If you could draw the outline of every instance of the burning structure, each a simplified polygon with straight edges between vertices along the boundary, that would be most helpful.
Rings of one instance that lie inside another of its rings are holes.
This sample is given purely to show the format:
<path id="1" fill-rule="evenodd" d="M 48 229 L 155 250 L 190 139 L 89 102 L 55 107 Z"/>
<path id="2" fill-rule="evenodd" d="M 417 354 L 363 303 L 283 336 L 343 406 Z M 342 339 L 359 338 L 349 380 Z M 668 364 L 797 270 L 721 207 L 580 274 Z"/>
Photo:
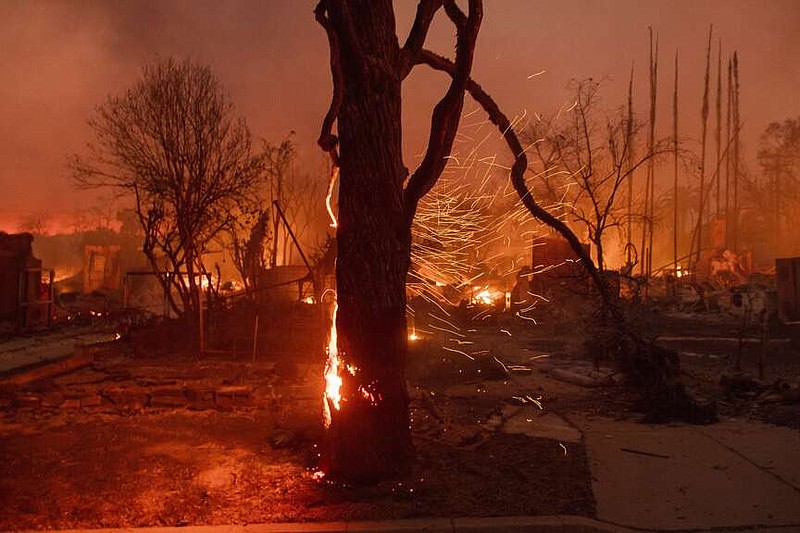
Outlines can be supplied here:
<path id="1" fill-rule="evenodd" d="M 121 247 L 116 245 L 101 246 L 93 245 L 84 245 L 83 293 L 87 294 L 99 290 L 115 291 L 119 289 L 122 276 L 119 259 Z"/>

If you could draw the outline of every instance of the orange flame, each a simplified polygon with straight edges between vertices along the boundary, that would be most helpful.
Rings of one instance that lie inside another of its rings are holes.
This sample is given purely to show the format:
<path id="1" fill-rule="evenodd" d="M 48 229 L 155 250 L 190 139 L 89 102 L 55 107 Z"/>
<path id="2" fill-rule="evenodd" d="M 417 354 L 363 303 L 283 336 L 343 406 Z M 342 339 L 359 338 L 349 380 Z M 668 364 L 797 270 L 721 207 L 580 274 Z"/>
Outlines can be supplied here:
<path id="1" fill-rule="evenodd" d="M 331 203 L 334 187 L 339 175 L 339 168 L 337 165 L 333 165 L 331 172 L 331 177 L 329 183 L 327 194 L 325 202 L 327 211 L 331 220 L 330 226 L 337 229 L 338 222 L 333 210 Z"/>
<path id="2" fill-rule="evenodd" d="M 341 391 L 343 380 L 340 372 L 342 364 L 338 351 L 338 340 L 336 322 L 338 307 L 338 302 L 334 302 L 334 307 L 332 315 L 332 320 L 328 343 L 326 350 L 327 356 L 324 372 L 324 376 L 326 384 L 323 400 L 323 408 L 324 424 L 326 428 L 330 427 L 332 420 L 332 409 L 340 410 L 342 400 Z M 331 175 L 325 202 L 327 211 L 331 220 L 331 227 L 337 228 L 338 223 L 331 204 L 335 184 L 339 174 L 339 167 L 334 163 L 331 168 Z M 356 372 L 353 368 L 347 368 L 352 375 Z"/>
<path id="3" fill-rule="evenodd" d="M 479 292 L 475 293 L 472 297 L 472 304 L 492 305 L 500 298 L 504 297 L 506 295 L 503 292 L 492 290 L 487 286 L 485 286 Z M 481 289 L 481 287 L 475 287 L 476 290 Z"/>
<path id="4" fill-rule="evenodd" d="M 328 358 L 325 365 L 324 375 L 326 384 L 324 395 L 323 407 L 324 423 L 326 428 L 330 427 L 332 420 L 332 410 L 341 410 L 341 403 L 347 400 L 342 395 L 343 375 L 345 371 L 355 378 L 359 368 L 351 364 L 345 363 L 338 350 L 336 320 L 338 309 L 338 303 L 335 303 L 333 312 L 328 344 L 326 351 Z M 380 394 L 373 393 L 366 387 L 362 385 L 357 389 L 361 397 L 374 406 L 382 399 Z"/>
<path id="5" fill-rule="evenodd" d="M 326 351 L 328 358 L 326 362 L 324 374 L 326 385 L 324 396 L 324 403 L 323 410 L 325 426 L 326 428 L 330 426 L 332 418 L 331 408 L 340 410 L 342 378 L 339 373 L 341 362 L 338 355 L 338 341 L 336 325 L 336 317 L 338 309 L 338 303 L 334 303 L 334 306 L 328 344 Z"/>

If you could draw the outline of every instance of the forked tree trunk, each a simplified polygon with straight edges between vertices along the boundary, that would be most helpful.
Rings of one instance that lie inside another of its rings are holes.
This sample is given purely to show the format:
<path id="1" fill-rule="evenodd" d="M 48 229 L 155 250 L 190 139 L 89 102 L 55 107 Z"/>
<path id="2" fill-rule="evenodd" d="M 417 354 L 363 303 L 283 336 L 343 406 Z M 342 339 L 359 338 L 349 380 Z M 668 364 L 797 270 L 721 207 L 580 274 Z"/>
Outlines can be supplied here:
<path id="1" fill-rule="evenodd" d="M 337 322 L 340 355 L 344 364 L 356 367 L 355 375 L 344 377 L 341 410 L 333 413 L 326 449 L 326 470 L 332 477 L 359 482 L 370 482 L 393 473 L 406 465 L 410 450 L 408 403 L 404 372 L 407 346 L 405 311 L 405 282 L 410 256 L 410 227 L 403 213 L 403 182 L 405 175 L 401 149 L 400 83 L 371 71 L 372 83 L 359 83 L 360 72 L 344 63 L 345 83 L 347 87 L 339 114 L 340 152 L 340 176 L 336 274 L 338 307 Z M 375 24 L 372 36 L 378 41 L 394 38 L 394 28 Z M 380 394 L 373 407 L 359 387 L 371 394 Z M 392 33 L 380 35 L 381 29 Z"/>
<path id="2" fill-rule="evenodd" d="M 344 87 L 338 117 L 340 175 L 336 273 L 338 311 L 336 317 L 339 357 L 343 367 L 340 409 L 333 409 L 323 452 L 323 469 L 331 479 L 360 484 L 376 482 L 406 468 L 409 462 L 411 445 L 405 372 L 407 345 L 405 310 L 406 305 L 405 282 L 410 260 L 410 224 L 404 212 L 403 184 L 406 174 L 402 158 L 401 129 L 401 82 L 388 74 L 399 53 L 391 2 L 360 2 L 347 15 L 333 8 L 329 12 L 330 21 L 344 37 L 356 37 L 359 43 L 342 43 L 348 52 L 341 55 L 340 70 Z M 358 55 L 359 48 L 368 52 L 375 63 L 370 64 Z"/>
<path id="3" fill-rule="evenodd" d="M 333 383 L 341 379 L 340 400 L 326 394 L 326 403 L 330 415 L 321 465 L 325 474 L 335 480 L 358 484 L 372 483 L 406 470 L 410 463 L 411 443 L 408 397 L 405 380 L 407 346 L 405 282 L 410 263 L 411 227 L 418 200 L 433 186 L 443 170 L 456 133 L 482 13 L 481 0 L 469 0 L 468 16 L 451 0 L 420 0 L 415 21 L 403 48 L 398 45 L 392 0 L 321 0 L 314 12 L 329 38 L 334 91 L 331 107 L 323 122 L 320 144 L 339 166 L 339 202 L 336 273 L 338 310 L 336 316 L 338 363 Z M 447 92 L 434 108 L 428 148 L 421 164 L 410 178 L 403 163 L 401 129 L 401 84 L 417 60 L 434 15 L 442 6 L 457 30 L 456 62 L 458 71 Z M 333 121 L 337 121 L 339 139 L 332 135 Z"/>

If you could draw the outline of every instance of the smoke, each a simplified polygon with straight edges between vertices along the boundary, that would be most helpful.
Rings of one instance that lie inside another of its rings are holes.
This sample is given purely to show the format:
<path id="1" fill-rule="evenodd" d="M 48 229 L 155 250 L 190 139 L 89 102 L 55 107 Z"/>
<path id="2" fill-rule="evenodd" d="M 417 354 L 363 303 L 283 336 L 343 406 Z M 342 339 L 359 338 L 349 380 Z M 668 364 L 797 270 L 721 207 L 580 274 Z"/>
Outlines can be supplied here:
<path id="1" fill-rule="evenodd" d="M 137 78 L 142 62 L 156 55 L 188 56 L 211 65 L 255 135 L 277 143 L 293 130 L 306 169 L 317 173 L 324 159 L 314 144 L 331 93 L 326 38 L 312 17 L 315 0 L 103 0 L 39 1 L 7 0 L 0 2 L 0 118 L 0 229 L 12 229 L 20 216 L 37 210 L 58 217 L 96 201 L 96 194 L 76 193 L 66 178 L 66 157 L 82 148 L 91 137 L 85 121 L 108 94 L 121 91 Z M 697 135 L 689 117 L 696 115 L 702 90 L 703 46 L 708 23 L 713 22 L 726 50 L 739 49 L 742 62 L 742 113 L 747 123 L 745 146 L 754 149 L 756 137 L 768 122 L 800 115 L 800 100 L 794 98 L 800 75 L 794 65 L 800 52 L 796 31 L 800 24 L 800 5 L 794 0 L 763 2 L 732 0 L 641 2 L 637 0 L 546 2 L 523 0 L 486 0 L 483 30 L 478 42 L 475 76 L 513 116 L 523 110 L 545 112 L 558 108 L 566 99 L 565 85 L 570 78 L 610 77 L 622 96 L 631 61 L 642 66 L 635 85 L 644 110 L 647 25 L 659 29 L 662 53 L 670 55 L 677 46 L 682 56 L 682 106 L 686 106 L 685 136 Z M 441 75 L 422 71 L 413 73 L 403 93 L 408 114 L 404 121 L 408 166 L 413 169 L 426 140 L 430 109 L 448 85 Z M 453 49 L 453 32 L 446 20 L 436 20 L 429 42 L 433 48 L 450 56 Z M 396 1 L 401 42 L 413 16 L 415 1 Z M 662 94 L 669 94 L 669 73 L 664 72 Z"/>

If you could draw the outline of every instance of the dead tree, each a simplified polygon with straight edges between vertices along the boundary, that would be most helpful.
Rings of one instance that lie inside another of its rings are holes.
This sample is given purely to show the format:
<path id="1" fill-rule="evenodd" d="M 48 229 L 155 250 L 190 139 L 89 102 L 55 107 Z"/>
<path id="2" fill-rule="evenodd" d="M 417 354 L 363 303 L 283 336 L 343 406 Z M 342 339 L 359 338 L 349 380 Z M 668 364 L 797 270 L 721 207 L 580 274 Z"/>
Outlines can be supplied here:
<path id="1" fill-rule="evenodd" d="M 722 53 L 721 40 L 718 40 L 717 74 L 715 107 L 716 121 L 715 139 L 716 143 L 716 164 L 714 177 L 716 182 L 716 218 L 720 217 L 721 213 L 721 178 L 722 142 L 721 136 L 722 130 L 722 107 L 721 103 L 722 91 Z"/>
<path id="2" fill-rule="evenodd" d="M 119 95 L 110 96 L 89 122 L 97 141 L 88 145 L 88 157 L 75 156 L 71 162 L 72 176 L 79 186 L 91 188 L 102 187 L 114 188 L 131 198 L 144 235 L 143 250 L 153 270 L 165 286 L 171 285 L 179 297 L 179 302 L 172 301 L 175 312 L 188 312 L 199 308 L 201 282 L 208 274 L 203 263 L 203 256 L 212 242 L 233 223 L 237 205 L 246 198 L 264 168 L 263 155 L 252 152 L 250 133 L 243 119 L 234 116 L 233 107 L 209 67 L 189 62 L 166 59 L 145 65 L 142 78 L 130 89 Z"/>
<path id="3" fill-rule="evenodd" d="M 481 105 L 491 121 L 497 128 L 508 146 L 514 161 L 511 168 L 510 179 L 523 204 L 534 217 L 551 227 L 565 239 L 584 265 L 598 292 L 610 319 L 618 344 L 615 355 L 625 371 L 640 388 L 653 420 L 677 418 L 698 422 L 708 422 L 715 418 L 713 409 L 698 406 L 691 400 L 678 380 L 679 366 L 677 354 L 645 339 L 628 325 L 626 318 L 616 303 L 600 272 L 578 238 L 565 223 L 539 204 L 526 183 L 525 175 L 528 165 L 526 153 L 508 118 L 488 93 L 472 79 L 468 79 L 466 87 L 473 99 Z M 457 65 L 445 57 L 423 50 L 419 56 L 419 61 L 436 70 L 448 73 L 453 79 L 458 73 Z"/>
<path id="4" fill-rule="evenodd" d="M 482 1 L 470 0 L 467 15 L 451 0 L 420 0 L 410 33 L 401 48 L 396 35 L 392 0 L 320 0 L 314 14 L 328 35 L 333 83 L 333 101 L 324 119 L 319 144 L 340 168 L 336 274 L 338 310 L 336 320 L 341 383 L 338 400 L 326 396 L 330 419 L 323 456 L 323 469 L 330 478 L 356 483 L 371 483 L 407 469 L 411 453 L 408 401 L 405 379 L 407 345 L 405 284 L 410 261 L 411 226 L 419 200 L 435 185 L 444 168 L 456 134 L 482 16 Z M 410 177 L 402 158 L 401 117 L 401 84 L 424 53 L 422 49 L 431 23 L 441 7 L 457 29 L 454 69 L 449 89 L 433 109 L 428 147 L 422 162 Z M 331 133 L 335 121 L 339 137 Z"/>
<path id="5" fill-rule="evenodd" d="M 534 167 L 537 178 L 536 197 L 551 200 L 557 190 L 561 191 L 560 205 L 566 204 L 565 216 L 585 227 L 594 249 L 597 267 L 600 271 L 605 270 L 605 239 L 607 232 L 616 227 L 624 227 L 625 218 L 633 218 L 631 179 L 635 171 L 645 165 L 650 165 L 657 156 L 665 150 L 665 142 L 648 142 L 648 147 L 634 154 L 633 146 L 641 131 L 641 126 L 633 117 L 630 89 L 627 108 L 622 107 L 604 116 L 600 108 L 599 83 L 593 80 L 581 80 L 571 84 L 575 91 L 575 104 L 570 112 L 562 114 L 564 125 L 552 118 L 540 121 L 535 129 L 526 135 L 537 139 L 532 157 L 537 163 Z M 623 204 L 623 186 L 627 181 L 628 205 L 626 214 Z"/>
<path id="6" fill-rule="evenodd" d="M 634 263 L 633 226 L 633 202 L 635 179 L 634 181 L 635 173 L 632 169 L 627 179 L 627 198 L 626 221 L 626 264 L 625 269 L 630 275 L 633 271 Z M 627 104 L 626 131 L 626 142 L 629 147 L 628 152 L 628 168 L 633 167 L 635 152 L 635 147 L 633 143 L 633 127 L 634 123 L 633 100 L 633 90 L 634 68 L 632 64 L 629 80 Z"/>
<path id="7" fill-rule="evenodd" d="M 725 247 L 729 247 L 731 234 L 730 230 L 731 174 L 731 155 L 729 150 L 725 156 L 725 206 L 724 210 L 726 227 L 725 238 Z M 726 145 L 730 146 L 732 139 L 732 130 L 731 126 L 732 110 L 732 61 L 729 56 L 727 66 L 727 79 L 726 102 Z"/>
<path id="8" fill-rule="evenodd" d="M 740 153 L 741 146 L 739 133 L 742 126 L 740 114 L 739 101 L 740 92 L 739 75 L 738 54 L 735 50 L 733 58 L 733 89 L 732 102 L 733 128 L 732 132 L 733 138 L 733 153 L 732 172 L 733 181 L 732 212 L 733 223 L 732 234 L 732 244 L 734 251 L 738 251 L 739 239 L 740 206 L 739 199 Z"/>

